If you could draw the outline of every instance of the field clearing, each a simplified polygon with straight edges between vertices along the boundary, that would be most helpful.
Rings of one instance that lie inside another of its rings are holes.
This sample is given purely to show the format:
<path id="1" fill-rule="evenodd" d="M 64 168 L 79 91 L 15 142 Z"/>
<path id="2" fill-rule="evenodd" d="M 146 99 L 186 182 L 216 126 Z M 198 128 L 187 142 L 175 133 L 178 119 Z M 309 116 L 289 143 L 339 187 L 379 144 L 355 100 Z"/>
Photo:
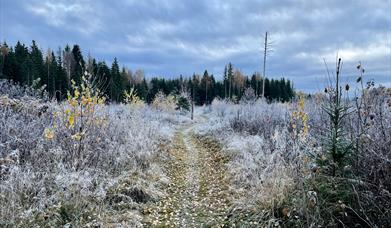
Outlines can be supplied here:
<path id="1" fill-rule="evenodd" d="M 390 91 L 382 87 L 371 89 L 365 99 L 372 100 L 365 132 L 356 142 L 357 147 L 341 161 L 342 166 L 329 162 L 334 157 L 329 157 L 327 134 L 329 115 L 323 108 L 327 101 L 325 96 L 300 98 L 288 103 L 268 103 L 262 100 L 243 100 L 237 104 L 222 100 L 215 100 L 210 106 L 196 107 L 192 121 L 189 113 L 173 109 L 164 96 L 154 105 L 135 103 L 117 105 L 100 103 L 97 95 L 93 95 L 84 102 L 71 97 L 66 101 L 60 103 L 42 100 L 33 96 L 17 96 L 17 92 L 2 95 L 0 104 L 1 116 L 1 161 L 1 206 L 0 221 L 3 226 L 64 226 L 89 227 L 93 226 L 158 227 L 212 227 L 235 226 L 246 227 L 269 226 L 310 226 L 310 224 L 337 225 L 339 220 L 347 224 L 361 224 L 365 226 L 390 223 L 390 195 L 389 191 L 391 116 L 389 103 L 391 96 Z M 357 134 L 355 114 L 349 114 L 341 123 L 345 132 L 344 139 L 354 138 Z M 16 86 L 6 91 L 18 91 Z M 372 208 L 375 199 L 378 205 Z"/>

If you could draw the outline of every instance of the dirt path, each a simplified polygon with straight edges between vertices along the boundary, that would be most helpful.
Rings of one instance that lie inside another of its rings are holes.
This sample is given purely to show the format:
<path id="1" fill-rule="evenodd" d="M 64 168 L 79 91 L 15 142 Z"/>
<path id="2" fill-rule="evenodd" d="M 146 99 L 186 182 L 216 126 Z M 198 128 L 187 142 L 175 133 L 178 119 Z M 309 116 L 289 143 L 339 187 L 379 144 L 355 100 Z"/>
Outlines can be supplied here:
<path id="1" fill-rule="evenodd" d="M 198 138 L 192 134 L 191 125 L 180 130 L 176 133 L 172 147 L 169 152 L 171 159 L 165 165 L 167 173 L 172 182 L 166 190 L 168 196 L 147 209 L 148 214 L 145 217 L 145 225 L 155 227 L 222 227 L 227 219 L 228 210 L 231 200 L 231 195 L 228 190 L 227 170 L 225 165 L 227 158 L 223 154 L 218 143 L 206 138 Z"/>

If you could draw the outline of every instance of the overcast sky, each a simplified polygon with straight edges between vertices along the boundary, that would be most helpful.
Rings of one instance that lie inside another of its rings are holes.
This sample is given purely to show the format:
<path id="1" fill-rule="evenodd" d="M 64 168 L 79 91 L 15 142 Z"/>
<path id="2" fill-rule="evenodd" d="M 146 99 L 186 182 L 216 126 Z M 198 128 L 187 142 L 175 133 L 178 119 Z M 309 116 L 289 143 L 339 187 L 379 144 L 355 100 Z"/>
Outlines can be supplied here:
<path id="1" fill-rule="evenodd" d="M 229 62 L 248 75 L 262 69 L 262 47 L 265 30 L 269 32 L 273 50 L 268 58 L 266 76 L 276 78 L 284 77 L 291 79 L 298 90 L 313 91 L 322 89 L 327 81 L 324 58 L 332 71 L 337 52 L 344 61 L 343 72 L 346 81 L 355 78 L 357 62 L 361 61 L 366 69 L 366 78 L 391 87 L 391 0 L 298 1 L 250 0 L 246 1 L 212 0 L 126 0 L 122 1 L 90 0 L 73 1 L 69 0 L 0 0 L 0 39 L 14 46 L 17 40 L 30 45 L 32 39 L 36 40 L 42 49 L 63 47 L 67 44 L 79 44 L 85 56 L 90 52 L 93 56 L 110 64 L 115 56 L 121 64 L 133 70 L 140 68 L 144 70 L 147 76 L 175 77 L 181 74 L 188 76 L 194 73 L 201 73 L 206 69 L 220 79 L 225 65 Z"/>

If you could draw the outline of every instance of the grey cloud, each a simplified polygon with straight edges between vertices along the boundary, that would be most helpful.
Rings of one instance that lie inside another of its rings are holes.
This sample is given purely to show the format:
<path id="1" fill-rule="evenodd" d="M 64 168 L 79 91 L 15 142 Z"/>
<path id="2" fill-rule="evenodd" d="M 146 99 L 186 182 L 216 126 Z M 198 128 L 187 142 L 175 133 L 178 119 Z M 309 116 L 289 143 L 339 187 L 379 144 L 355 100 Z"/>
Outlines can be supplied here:
<path id="1" fill-rule="evenodd" d="M 271 77 L 287 77 L 294 81 L 296 88 L 311 91 L 317 90 L 326 74 L 323 57 L 333 66 L 334 55 L 339 52 L 344 59 L 347 78 L 353 76 L 357 62 L 362 61 L 367 64 L 368 74 L 385 84 L 391 82 L 391 1 L 376 0 L 370 1 L 359 0 L 337 1 L 307 1 L 303 0 L 263 1 L 250 0 L 244 1 L 203 0 L 199 1 L 159 0 L 94 1 L 90 0 L 55 1 L 47 0 L 38 1 L 4 0 L 2 6 L 1 39 L 14 44 L 18 39 L 28 44 L 33 38 L 44 48 L 76 43 L 80 44 L 85 54 L 89 51 L 99 59 L 109 62 L 116 56 L 124 64 L 132 68 L 143 68 L 147 75 L 175 76 L 181 74 L 189 76 L 194 72 L 201 72 L 206 68 L 220 78 L 226 62 L 233 62 L 236 67 L 248 74 L 261 70 L 263 33 L 268 30 L 273 41 L 273 51 L 268 60 L 267 75 Z"/>

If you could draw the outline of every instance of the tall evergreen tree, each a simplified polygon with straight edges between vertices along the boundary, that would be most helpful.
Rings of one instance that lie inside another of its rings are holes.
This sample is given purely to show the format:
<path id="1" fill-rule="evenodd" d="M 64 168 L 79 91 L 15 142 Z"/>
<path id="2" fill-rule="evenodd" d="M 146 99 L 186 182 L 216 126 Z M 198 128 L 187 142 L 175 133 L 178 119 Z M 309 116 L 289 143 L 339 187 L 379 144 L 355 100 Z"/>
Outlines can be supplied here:
<path id="1" fill-rule="evenodd" d="M 213 100 L 216 96 L 217 94 L 215 90 L 216 84 L 216 83 L 213 73 L 211 76 L 210 74 L 209 85 L 209 92 L 210 96 L 209 94 L 207 101 L 207 104 L 211 104 Z"/>
<path id="2" fill-rule="evenodd" d="M 100 89 L 100 90 L 105 96 L 110 97 L 110 87 L 111 73 L 110 69 L 104 61 L 100 62 L 98 62 L 97 67 L 97 72 L 95 76 L 95 78 L 96 84 L 95 82 L 96 87 Z"/>
<path id="3" fill-rule="evenodd" d="M 264 88 L 263 86 L 264 92 L 264 97 L 270 99 L 271 99 L 270 94 L 270 80 L 267 78 L 263 78 L 264 82 L 263 81 L 264 85 Z"/>
<path id="4" fill-rule="evenodd" d="M 210 78 L 208 73 L 206 69 L 201 80 L 201 85 L 200 91 L 202 91 L 202 97 L 200 99 L 201 104 L 208 104 L 208 92 L 210 85 Z"/>
<path id="5" fill-rule="evenodd" d="M 114 58 L 111 69 L 110 88 L 110 95 L 111 101 L 115 101 L 118 102 L 122 100 L 122 96 L 124 89 L 124 80 L 122 79 L 118 63 L 117 58 Z"/>
<path id="6" fill-rule="evenodd" d="M 72 49 L 72 53 L 75 65 L 73 75 L 71 75 L 71 79 L 72 79 L 77 83 L 75 84 L 80 84 L 84 72 L 82 71 L 85 70 L 85 62 L 82 55 L 79 45 L 75 44 Z"/>
<path id="7" fill-rule="evenodd" d="M 231 63 L 229 63 L 228 66 L 227 72 L 227 76 L 229 84 L 229 96 L 230 100 L 232 98 L 233 82 L 233 67 Z"/>
<path id="8" fill-rule="evenodd" d="M 16 79 L 15 77 L 18 73 L 19 68 L 17 62 L 15 55 L 15 53 L 12 47 L 6 49 L 7 51 L 7 52 L 4 59 L 3 66 L 4 69 L 2 70 L 4 75 L 3 75 L 5 79 L 11 80 L 15 81 Z M 6 44 L 5 45 L 7 48 Z"/>
<path id="9" fill-rule="evenodd" d="M 137 94 L 141 99 L 146 100 L 147 100 L 148 90 L 148 85 L 146 79 L 144 78 L 141 83 L 135 85 L 135 88 L 137 92 Z"/>
<path id="10" fill-rule="evenodd" d="M 227 91 L 228 79 L 227 64 L 224 69 L 224 75 L 223 79 L 224 89 L 224 98 L 228 97 L 227 96 Z"/>
<path id="11" fill-rule="evenodd" d="M 22 83 L 27 81 L 25 77 L 28 75 L 29 67 L 29 62 L 28 57 L 29 59 L 29 53 L 27 47 L 23 44 L 22 44 L 18 41 L 15 47 L 15 58 L 16 66 L 17 66 L 15 70 L 16 70 L 14 77 L 14 80 L 17 82 Z"/>
<path id="12" fill-rule="evenodd" d="M 30 55 L 31 62 L 32 66 L 31 71 L 32 80 L 35 80 L 39 78 L 41 79 L 41 84 L 42 82 L 42 78 L 45 74 L 45 69 L 43 60 L 43 56 L 41 51 L 36 44 L 34 40 L 33 39 L 32 43 Z"/>
<path id="13" fill-rule="evenodd" d="M 65 96 L 65 95 L 70 88 L 68 86 L 67 78 L 65 69 L 61 66 L 63 66 L 62 54 L 61 49 L 60 47 L 57 53 L 56 68 L 55 72 L 56 71 L 55 83 L 56 87 L 55 93 L 55 97 L 59 100 L 63 99 Z"/>
<path id="14" fill-rule="evenodd" d="M 279 88 L 280 92 L 279 97 L 281 100 L 281 101 L 285 101 L 284 102 L 289 100 L 289 97 L 287 89 L 286 85 L 287 86 L 286 82 L 284 78 L 282 78 L 279 82 Z"/>

